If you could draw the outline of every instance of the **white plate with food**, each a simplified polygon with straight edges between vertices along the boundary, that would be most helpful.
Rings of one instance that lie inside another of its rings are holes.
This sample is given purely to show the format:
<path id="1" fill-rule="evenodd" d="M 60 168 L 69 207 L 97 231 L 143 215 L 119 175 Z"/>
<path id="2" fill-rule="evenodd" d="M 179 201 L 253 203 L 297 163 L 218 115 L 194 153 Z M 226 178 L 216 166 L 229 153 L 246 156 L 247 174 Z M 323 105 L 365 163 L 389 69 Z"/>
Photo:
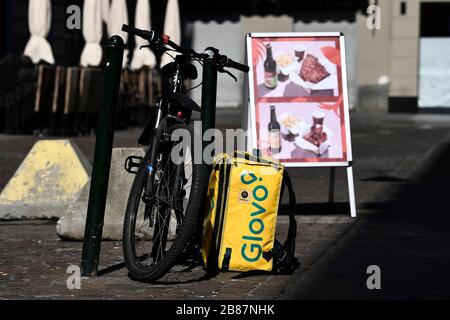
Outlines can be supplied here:
<path id="1" fill-rule="evenodd" d="M 304 121 L 299 116 L 289 113 L 284 113 L 279 119 L 279 120 L 281 127 L 281 132 L 285 135 L 291 135 L 289 134 L 298 135 L 301 131 L 301 127 L 300 127 Z"/>
<path id="2" fill-rule="evenodd" d="M 337 89 L 338 78 L 337 77 L 337 69 L 335 65 L 331 63 L 328 59 L 324 58 L 319 58 L 321 59 L 317 59 L 318 63 L 324 68 L 329 75 L 325 77 L 321 80 L 316 83 L 306 80 L 302 79 L 301 72 L 303 65 L 304 59 L 299 65 L 299 72 L 290 72 L 290 80 L 294 83 L 306 89 L 318 91 L 316 90 L 322 90 Z"/>
<path id="3" fill-rule="evenodd" d="M 287 80 L 288 80 L 291 73 L 299 72 L 300 68 L 300 65 L 294 56 L 283 52 L 279 52 L 275 54 L 274 59 L 276 61 L 277 65 L 277 73 L 278 75 L 282 80 L 284 76 L 286 81 Z"/>

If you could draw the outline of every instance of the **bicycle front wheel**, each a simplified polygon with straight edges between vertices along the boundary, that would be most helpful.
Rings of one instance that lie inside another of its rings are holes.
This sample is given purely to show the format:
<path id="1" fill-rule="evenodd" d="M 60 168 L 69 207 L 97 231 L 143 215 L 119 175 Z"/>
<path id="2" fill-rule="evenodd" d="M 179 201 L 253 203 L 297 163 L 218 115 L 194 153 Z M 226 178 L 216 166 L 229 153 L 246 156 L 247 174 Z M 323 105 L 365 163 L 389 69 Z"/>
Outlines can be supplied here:
<path id="1" fill-rule="evenodd" d="M 160 144 L 156 155 L 152 154 L 152 147 L 142 161 L 131 190 L 125 215 L 123 239 L 123 250 L 126 265 L 132 278 L 138 281 L 149 282 L 158 280 L 170 271 L 177 263 L 194 232 L 201 212 L 204 183 L 201 178 L 202 165 L 194 163 L 193 152 L 194 148 L 193 137 L 193 129 L 185 125 L 176 125 L 169 128 L 161 140 L 153 142 Z M 188 141 L 182 138 L 175 141 L 174 132 L 181 128 L 189 137 Z M 146 190 L 151 184 L 152 194 L 147 195 Z M 155 159 L 155 163 L 150 163 L 151 159 Z M 155 171 L 151 175 L 149 170 Z"/>

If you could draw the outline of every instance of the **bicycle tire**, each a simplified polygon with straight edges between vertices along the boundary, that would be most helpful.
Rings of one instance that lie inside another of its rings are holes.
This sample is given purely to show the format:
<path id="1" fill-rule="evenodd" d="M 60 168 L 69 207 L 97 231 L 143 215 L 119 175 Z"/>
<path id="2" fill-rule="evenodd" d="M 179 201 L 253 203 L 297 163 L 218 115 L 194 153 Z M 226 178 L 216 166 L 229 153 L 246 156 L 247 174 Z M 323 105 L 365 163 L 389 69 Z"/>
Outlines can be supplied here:
<path id="1" fill-rule="evenodd" d="M 164 276 L 176 265 L 184 250 L 190 238 L 194 233 L 199 220 L 199 217 L 202 212 L 203 198 L 205 187 L 207 183 L 205 176 L 209 181 L 209 175 L 204 169 L 205 167 L 201 164 L 192 164 L 192 180 L 190 194 L 184 217 L 172 246 L 167 251 L 161 261 L 149 268 L 144 268 L 138 264 L 133 254 L 132 233 L 132 221 L 133 215 L 137 214 L 136 205 L 139 205 L 141 194 L 147 171 L 146 163 L 151 157 L 152 148 L 150 148 L 141 164 L 132 186 L 129 197 L 126 210 L 123 233 L 123 252 L 126 266 L 132 279 L 142 282 L 154 282 L 160 279 Z M 175 129 L 184 129 L 189 130 L 191 137 L 194 137 L 192 128 L 185 125 L 174 125 L 167 130 L 171 135 Z M 194 139 L 191 139 L 191 150 L 194 150 Z"/>

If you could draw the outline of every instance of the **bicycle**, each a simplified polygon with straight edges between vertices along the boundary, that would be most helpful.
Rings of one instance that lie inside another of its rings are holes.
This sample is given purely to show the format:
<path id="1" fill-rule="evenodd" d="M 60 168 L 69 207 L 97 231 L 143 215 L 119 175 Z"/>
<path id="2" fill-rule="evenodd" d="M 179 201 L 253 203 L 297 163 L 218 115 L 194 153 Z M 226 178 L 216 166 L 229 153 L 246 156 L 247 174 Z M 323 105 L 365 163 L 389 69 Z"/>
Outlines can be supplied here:
<path id="1" fill-rule="evenodd" d="M 123 237 L 123 250 L 125 262 L 132 279 L 143 282 L 153 282 L 165 276 L 181 259 L 193 242 L 195 247 L 199 242 L 197 233 L 203 211 L 203 201 L 210 175 L 211 168 L 203 164 L 197 164 L 193 162 L 194 139 L 190 139 L 190 144 L 173 136 L 176 131 L 182 129 L 193 137 L 194 133 L 193 129 L 189 124 L 193 112 L 201 112 L 203 124 L 203 132 L 215 126 L 215 111 L 218 73 L 226 73 L 236 79 L 225 67 L 249 73 L 248 66 L 238 63 L 219 53 L 217 49 L 211 47 L 206 49 L 204 53 L 198 53 L 191 49 L 185 49 L 171 41 L 169 36 L 159 36 L 153 31 L 145 31 L 124 25 L 122 30 L 132 35 L 138 36 L 148 41 L 147 47 L 163 53 L 173 52 L 177 54 L 172 63 L 164 67 L 162 71 L 171 81 L 157 104 L 155 121 L 149 123 L 139 139 L 140 144 L 148 146 L 148 150 L 143 158 L 129 157 L 125 165 L 127 171 L 136 174 L 128 201 L 125 215 Z M 202 99 L 202 108 L 185 94 L 184 82 L 189 79 L 195 80 L 198 76 L 196 67 L 191 62 L 198 61 L 203 65 Z M 174 150 L 182 150 L 177 161 L 172 158 Z"/>

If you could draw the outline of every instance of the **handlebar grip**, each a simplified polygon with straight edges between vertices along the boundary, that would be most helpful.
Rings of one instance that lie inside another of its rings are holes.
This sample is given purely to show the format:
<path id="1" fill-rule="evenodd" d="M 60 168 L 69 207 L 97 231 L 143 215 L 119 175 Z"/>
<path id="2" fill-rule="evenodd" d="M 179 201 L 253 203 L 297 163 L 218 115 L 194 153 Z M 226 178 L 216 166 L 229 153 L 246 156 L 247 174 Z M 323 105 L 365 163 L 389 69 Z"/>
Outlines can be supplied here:
<path id="1" fill-rule="evenodd" d="M 146 31 L 132 27 L 129 26 L 124 24 L 122 27 L 122 31 L 130 34 L 135 35 L 144 39 L 150 42 L 151 43 L 153 42 L 155 35 L 154 31 L 148 32 L 150 31 Z"/>
<path id="2" fill-rule="evenodd" d="M 231 59 L 228 58 L 228 60 L 225 66 L 229 68 L 232 68 L 241 71 L 245 73 L 248 73 L 250 70 L 250 68 L 246 65 L 236 62 Z"/>

